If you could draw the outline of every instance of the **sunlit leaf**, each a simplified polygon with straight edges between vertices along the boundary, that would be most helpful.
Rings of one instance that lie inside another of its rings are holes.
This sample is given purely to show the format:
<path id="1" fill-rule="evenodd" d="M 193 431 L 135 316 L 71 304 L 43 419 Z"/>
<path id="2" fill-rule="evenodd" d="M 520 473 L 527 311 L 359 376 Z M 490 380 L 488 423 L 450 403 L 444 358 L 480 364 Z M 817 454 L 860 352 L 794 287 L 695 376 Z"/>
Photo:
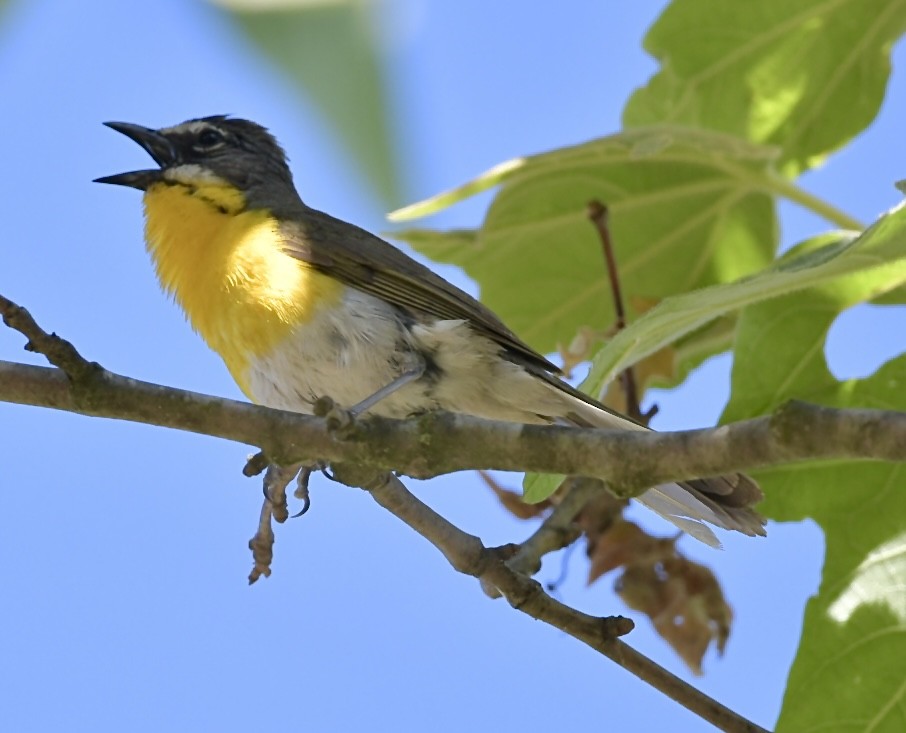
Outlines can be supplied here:
<path id="1" fill-rule="evenodd" d="M 905 729 L 903 660 L 906 655 L 906 469 L 903 464 L 839 461 L 776 467 L 755 473 L 768 498 L 759 508 L 769 517 L 786 522 L 811 517 L 824 529 L 826 554 L 820 591 L 807 605 L 801 643 L 790 676 L 777 731 L 828 730 L 867 730 L 894 733 Z M 906 356 L 895 357 L 867 379 L 837 381 L 829 371 L 823 354 L 827 332 L 839 314 L 854 304 L 875 298 L 896 283 L 889 268 L 883 266 L 743 310 L 739 325 L 733 373 L 733 394 L 723 419 L 736 420 L 770 410 L 792 397 L 839 407 L 866 407 L 906 410 Z"/>
<path id="2" fill-rule="evenodd" d="M 781 166 L 791 175 L 811 167 L 864 129 L 877 115 L 889 76 L 891 44 L 906 30 L 906 2 L 902 0 L 759 0 L 752 2 L 728 2 L 724 0 L 674 0 L 645 37 L 645 48 L 662 63 L 660 71 L 632 96 L 624 112 L 624 125 L 633 126 L 660 123 L 681 123 L 729 132 L 754 141 L 778 146 L 782 151 Z"/>
<path id="3" fill-rule="evenodd" d="M 810 243 L 789 254 L 769 269 L 738 282 L 688 293 L 665 300 L 607 343 L 595 357 L 592 370 L 582 387 L 591 394 L 597 393 L 623 369 L 662 348 L 677 338 L 702 326 L 712 319 L 742 307 L 838 278 L 843 275 L 878 268 L 889 283 L 888 290 L 906 281 L 906 209 L 900 206 L 883 217 L 861 236 L 844 233 L 831 233 L 814 238 Z"/>
<path id="4" fill-rule="evenodd" d="M 657 299 L 717 282 L 728 282 L 758 270 L 770 261 L 777 243 L 774 207 L 769 192 L 774 151 L 719 134 L 680 128 L 661 127 L 624 133 L 522 160 L 506 168 L 499 167 L 455 194 L 441 195 L 444 205 L 489 185 L 502 184 L 479 231 L 427 234 L 423 229 L 393 234 L 426 255 L 459 265 L 481 285 L 481 300 L 498 313 L 518 334 L 543 353 L 554 351 L 558 343 L 568 343 L 582 326 L 605 330 L 614 323 L 614 310 L 600 240 L 587 215 L 587 203 L 594 198 L 608 205 L 622 288 L 626 295 Z"/>

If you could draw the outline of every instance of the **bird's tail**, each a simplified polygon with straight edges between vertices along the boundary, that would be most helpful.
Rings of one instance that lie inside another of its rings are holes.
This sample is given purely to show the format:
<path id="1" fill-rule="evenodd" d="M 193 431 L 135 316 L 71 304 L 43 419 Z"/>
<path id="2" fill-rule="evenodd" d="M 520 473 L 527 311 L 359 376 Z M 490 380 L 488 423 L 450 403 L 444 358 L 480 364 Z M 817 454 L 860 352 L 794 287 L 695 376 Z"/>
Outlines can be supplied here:
<path id="1" fill-rule="evenodd" d="M 744 474 L 737 473 L 721 476 L 703 478 L 655 486 L 635 499 L 679 528 L 710 546 L 719 547 L 721 543 L 707 524 L 730 530 L 737 531 L 749 536 L 765 536 L 765 519 L 752 507 L 763 499 L 763 493 L 755 481 Z M 610 409 L 552 376 L 545 380 L 558 390 L 569 405 L 568 411 L 561 418 L 579 426 L 639 430 L 649 429 Z"/>
<path id="2" fill-rule="evenodd" d="M 765 519 L 751 507 L 763 498 L 762 491 L 754 481 L 745 474 L 736 474 L 700 479 L 656 486 L 635 499 L 673 524 L 708 545 L 719 547 L 721 543 L 706 523 L 730 530 L 734 530 L 749 536 L 762 536 L 766 534 L 764 527 Z"/>

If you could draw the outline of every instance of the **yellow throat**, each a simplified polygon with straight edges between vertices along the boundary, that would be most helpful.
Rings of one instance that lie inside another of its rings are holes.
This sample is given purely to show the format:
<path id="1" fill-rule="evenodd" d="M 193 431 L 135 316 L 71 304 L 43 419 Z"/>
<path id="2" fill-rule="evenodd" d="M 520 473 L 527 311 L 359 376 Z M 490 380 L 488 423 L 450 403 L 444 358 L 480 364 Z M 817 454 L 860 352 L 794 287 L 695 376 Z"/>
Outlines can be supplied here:
<path id="1" fill-rule="evenodd" d="M 239 387 L 249 396 L 247 373 L 250 362 L 275 350 L 295 328 L 310 320 L 317 309 L 337 304 L 345 286 L 282 251 L 279 224 L 267 209 L 246 210 L 243 194 L 234 187 L 221 183 L 203 182 L 192 186 L 158 182 L 145 192 L 146 242 L 163 289 L 172 295 L 185 312 L 192 326 L 223 359 Z"/>

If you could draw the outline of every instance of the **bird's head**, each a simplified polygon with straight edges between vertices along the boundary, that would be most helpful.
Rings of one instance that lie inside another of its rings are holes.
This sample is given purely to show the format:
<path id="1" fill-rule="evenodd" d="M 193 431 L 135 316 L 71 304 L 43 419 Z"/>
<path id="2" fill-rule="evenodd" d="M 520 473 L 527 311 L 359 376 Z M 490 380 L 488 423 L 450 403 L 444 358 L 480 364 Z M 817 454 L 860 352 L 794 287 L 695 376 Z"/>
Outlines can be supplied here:
<path id="1" fill-rule="evenodd" d="M 225 186 L 241 191 L 246 207 L 266 206 L 290 192 L 296 195 L 284 150 L 265 128 L 251 121 L 219 115 L 191 120 L 172 127 L 153 129 L 129 123 L 109 122 L 104 124 L 135 141 L 149 153 L 159 168 L 133 171 L 96 179 L 97 182 L 127 186 L 146 191 L 154 184 L 161 183 L 196 187 Z"/>

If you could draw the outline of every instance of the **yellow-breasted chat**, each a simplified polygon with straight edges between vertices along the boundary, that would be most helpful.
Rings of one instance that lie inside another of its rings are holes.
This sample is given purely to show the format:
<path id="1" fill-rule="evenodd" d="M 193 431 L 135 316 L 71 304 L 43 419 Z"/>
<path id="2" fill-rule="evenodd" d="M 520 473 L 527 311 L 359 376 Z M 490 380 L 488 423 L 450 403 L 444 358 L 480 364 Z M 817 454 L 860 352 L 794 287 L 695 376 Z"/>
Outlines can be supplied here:
<path id="1" fill-rule="evenodd" d="M 197 332 L 221 357 L 243 392 L 255 403 L 310 414 L 317 399 L 326 395 L 350 410 L 400 418 L 440 409 L 497 420 L 643 430 L 647 429 L 611 410 L 557 378 L 558 368 L 520 339 L 489 309 L 379 237 L 306 205 L 296 191 L 284 151 L 265 127 L 243 119 L 215 115 L 156 130 L 128 123 L 105 123 L 144 147 L 158 167 L 96 179 L 144 191 L 145 240 L 162 288 L 174 297 Z M 751 507 L 763 496 L 755 483 L 742 474 L 656 486 L 637 499 L 676 525 L 711 545 L 718 541 L 702 521 L 750 535 L 764 535 L 763 520 Z"/>

